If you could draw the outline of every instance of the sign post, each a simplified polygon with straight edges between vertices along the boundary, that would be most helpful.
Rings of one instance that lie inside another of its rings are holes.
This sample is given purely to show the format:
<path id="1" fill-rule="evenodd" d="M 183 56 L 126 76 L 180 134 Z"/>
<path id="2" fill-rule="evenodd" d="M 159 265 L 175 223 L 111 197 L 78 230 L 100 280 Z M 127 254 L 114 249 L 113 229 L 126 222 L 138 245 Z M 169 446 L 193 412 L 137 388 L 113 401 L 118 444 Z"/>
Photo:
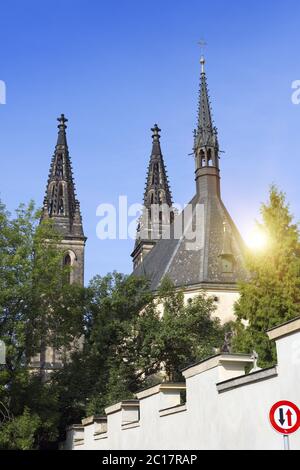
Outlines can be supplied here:
<path id="1" fill-rule="evenodd" d="M 290 450 L 289 435 L 297 431 L 300 426 L 300 411 L 298 407 L 293 403 L 287 400 L 283 400 L 274 404 L 270 410 L 269 414 L 269 418 L 272 426 L 277 432 L 283 434 L 284 446 L 284 450 Z"/>

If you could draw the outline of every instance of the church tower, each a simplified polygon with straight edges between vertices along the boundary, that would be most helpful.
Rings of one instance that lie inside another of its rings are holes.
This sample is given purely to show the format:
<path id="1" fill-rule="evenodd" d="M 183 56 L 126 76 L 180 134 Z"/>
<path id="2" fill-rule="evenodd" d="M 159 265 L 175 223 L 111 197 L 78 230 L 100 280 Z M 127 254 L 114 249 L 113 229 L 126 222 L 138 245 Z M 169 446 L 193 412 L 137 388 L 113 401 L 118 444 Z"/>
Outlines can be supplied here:
<path id="1" fill-rule="evenodd" d="M 203 290 L 213 297 L 217 305 L 217 314 L 223 322 L 233 319 L 233 306 L 239 295 L 237 285 L 238 281 L 247 279 L 247 273 L 244 260 L 245 254 L 245 245 L 221 198 L 219 146 L 217 130 L 213 123 L 205 69 L 205 59 L 201 57 L 200 85 L 197 126 L 194 135 L 193 153 L 195 162 L 195 171 L 196 191 L 194 196 L 181 214 L 175 216 L 169 239 L 161 237 L 140 264 L 135 266 L 134 275 L 148 277 L 152 291 L 157 291 L 164 277 L 168 277 L 176 287 L 183 289 L 186 298 L 193 297 Z M 178 238 L 176 228 L 181 226 L 184 219 L 184 229 Z M 195 243 L 190 244 L 190 234 L 194 234 Z M 190 211 L 188 215 L 187 207 Z"/>
<path id="2" fill-rule="evenodd" d="M 60 233 L 61 237 L 62 262 L 66 265 L 71 267 L 69 282 L 78 284 L 83 286 L 84 282 L 84 254 L 86 238 L 84 234 L 79 202 L 76 197 L 74 182 L 66 135 L 66 122 L 68 121 L 62 113 L 58 120 L 58 136 L 54 154 L 52 158 L 43 206 L 41 221 L 51 218 L 54 223 L 54 228 Z M 62 363 L 62 355 L 66 354 L 66 350 L 58 350 L 46 344 L 42 344 L 40 352 L 31 360 L 31 368 L 40 371 L 46 381 L 52 371 L 61 367 Z M 74 344 L 81 344 L 81 339 L 74 339 Z"/>
<path id="3" fill-rule="evenodd" d="M 172 197 L 160 144 L 160 134 L 161 130 L 156 123 L 152 129 L 152 149 L 148 169 L 144 194 L 143 209 L 143 213 L 138 224 L 136 240 L 135 246 L 132 254 L 134 269 L 142 262 L 144 258 L 152 249 L 160 238 L 162 234 L 168 227 L 173 220 Z"/>
<path id="4" fill-rule="evenodd" d="M 51 218 L 54 222 L 54 227 L 58 230 L 62 237 L 61 245 L 63 253 L 63 264 L 71 266 L 70 279 L 70 283 L 84 284 L 84 253 L 86 238 L 84 234 L 79 202 L 76 195 L 71 163 L 69 153 L 66 134 L 66 123 L 68 121 L 62 113 L 58 120 L 58 135 L 57 142 L 51 164 L 43 206 L 42 220 L 46 218 Z"/>
<path id="5" fill-rule="evenodd" d="M 199 95 L 198 120 L 197 128 L 194 132 L 194 151 L 196 168 L 195 172 L 196 176 L 196 188 L 199 199 L 201 200 L 211 194 L 220 197 L 220 181 L 219 158 L 219 148 L 217 130 L 213 124 L 205 71 L 204 67 L 205 63 L 203 55 L 200 60 L 201 68 L 200 88 Z"/>

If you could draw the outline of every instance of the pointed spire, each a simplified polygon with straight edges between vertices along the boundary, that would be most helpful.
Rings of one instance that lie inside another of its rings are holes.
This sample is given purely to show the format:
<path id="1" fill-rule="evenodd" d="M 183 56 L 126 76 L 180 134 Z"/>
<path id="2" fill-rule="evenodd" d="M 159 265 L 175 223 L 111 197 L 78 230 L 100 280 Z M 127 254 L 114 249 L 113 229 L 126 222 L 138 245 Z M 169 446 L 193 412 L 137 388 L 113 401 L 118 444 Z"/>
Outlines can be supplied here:
<path id="1" fill-rule="evenodd" d="M 205 68 L 205 59 L 202 54 L 200 61 L 201 67 L 200 84 L 198 114 L 198 122 L 197 127 L 194 131 L 194 151 L 196 170 L 196 179 L 197 193 L 200 198 L 205 198 L 212 195 L 216 195 L 220 196 L 219 155 L 219 148 L 217 130 L 213 123 L 209 96 Z"/>
<path id="2" fill-rule="evenodd" d="M 150 204 L 160 204 L 165 203 L 172 207 L 172 198 L 163 157 L 160 144 L 160 134 L 161 130 L 156 123 L 151 130 L 152 132 L 152 150 L 148 170 L 144 198 L 144 206 L 150 208 Z"/>
<path id="3" fill-rule="evenodd" d="M 49 175 L 43 207 L 43 212 L 42 219 L 48 217 L 53 218 L 58 229 L 65 235 L 73 235 L 83 237 L 83 231 L 80 212 L 79 202 L 76 198 L 75 188 L 66 135 L 66 122 L 68 121 L 62 113 L 59 119 L 57 144 L 51 162 Z"/>
<path id="4" fill-rule="evenodd" d="M 218 148 L 217 129 L 213 124 L 211 108 L 208 91 L 206 75 L 205 70 L 205 59 L 202 54 L 200 61 L 201 66 L 200 87 L 199 95 L 198 118 L 198 124 L 194 134 L 195 136 L 195 143 L 194 141 L 195 150 L 204 147 L 210 147 L 215 148 L 218 152 Z"/>
<path id="5" fill-rule="evenodd" d="M 144 257 L 153 247 L 161 236 L 161 233 L 169 226 L 173 219 L 174 215 L 171 190 L 170 189 L 166 170 L 160 144 L 160 134 L 161 130 L 156 123 L 151 130 L 152 132 L 152 150 L 147 175 L 144 196 L 144 210 L 138 225 L 135 246 L 132 256 L 135 268 L 142 262 Z"/>

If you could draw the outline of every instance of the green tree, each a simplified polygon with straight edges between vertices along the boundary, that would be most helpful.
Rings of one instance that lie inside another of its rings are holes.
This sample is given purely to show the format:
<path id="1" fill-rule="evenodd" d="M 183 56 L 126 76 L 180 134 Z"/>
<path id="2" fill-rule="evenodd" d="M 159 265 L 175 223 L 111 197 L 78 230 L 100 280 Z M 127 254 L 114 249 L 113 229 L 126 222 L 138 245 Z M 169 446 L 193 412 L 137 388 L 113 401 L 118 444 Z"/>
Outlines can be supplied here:
<path id="1" fill-rule="evenodd" d="M 218 320 L 210 317 L 215 310 L 214 301 L 203 293 L 185 305 L 182 292 L 176 292 L 170 282 L 165 281 L 158 295 L 154 297 L 149 291 L 147 280 L 114 273 L 101 278 L 97 276 L 91 283 L 89 288 L 90 300 L 89 312 L 86 317 L 86 338 L 84 348 L 62 371 L 58 371 L 55 378 L 62 404 L 67 411 L 62 422 L 61 432 L 67 424 L 76 422 L 85 415 L 102 413 L 105 407 L 123 399 L 132 398 L 137 390 L 148 385 L 166 380 L 182 380 L 180 369 L 190 363 L 204 358 L 214 353 L 214 349 L 222 344 L 223 330 Z"/>
<path id="2" fill-rule="evenodd" d="M 6 366 L 0 370 L 0 403 L 8 411 L 9 419 L 0 419 L 0 447 L 7 448 L 8 436 L 10 449 L 41 445 L 45 441 L 54 441 L 57 437 L 58 414 L 57 410 L 58 402 L 49 385 L 44 382 L 42 376 L 33 372 L 30 368 L 30 362 L 34 355 L 40 352 L 44 344 L 58 348 L 69 348 L 74 338 L 79 336 L 83 331 L 83 317 L 84 289 L 74 286 L 69 286 L 65 281 L 67 268 L 63 267 L 62 254 L 58 247 L 60 238 L 49 221 L 39 224 L 40 214 L 31 202 L 27 207 L 21 205 L 13 218 L 1 203 L 0 207 L 0 337 L 6 344 Z M 27 424 L 32 416 L 32 428 Z M 21 444 L 23 438 L 25 444 Z"/>
<path id="3" fill-rule="evenodd" d="M 259 365 L 263 367 L 273 364 L 276 360 L 274 345 L 270 342 L 266 333 L 267 330 L 293 318 L 300 314 L 300 251 L 298 226 L 294 223 L 284 194 L 273 185 L 270 190 L 268 203 L 261 206 L 262 223 L 258 226 L 267 236 L 268 243 L 267 247 L 259 252 L 248 254 L 247 265 L 250 275 L 249 281 L 240 284 L 240 298 L 235 306 L 237 321 L 234 326 L 236 331 L 234 343 L 236 350 L 248 352 L 255 349 L 259 355 Z"/>

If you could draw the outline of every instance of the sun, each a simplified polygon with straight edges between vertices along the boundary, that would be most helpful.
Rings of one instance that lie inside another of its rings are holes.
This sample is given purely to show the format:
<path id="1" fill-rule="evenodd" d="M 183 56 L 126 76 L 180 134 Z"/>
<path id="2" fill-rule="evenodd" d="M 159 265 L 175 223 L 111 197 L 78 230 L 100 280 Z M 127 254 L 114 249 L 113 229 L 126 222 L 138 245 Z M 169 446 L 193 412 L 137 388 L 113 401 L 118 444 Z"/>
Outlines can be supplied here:
<path id="1" fill-rule="evenodd" d="M 253 251 L 262 251 L 266 249 L 269 243 L 269 238 L 265 231 L 259 227 L 255 227 L 255 228 L 251 230 L 245 238 L 246 243 L 249 248 Z"/>

